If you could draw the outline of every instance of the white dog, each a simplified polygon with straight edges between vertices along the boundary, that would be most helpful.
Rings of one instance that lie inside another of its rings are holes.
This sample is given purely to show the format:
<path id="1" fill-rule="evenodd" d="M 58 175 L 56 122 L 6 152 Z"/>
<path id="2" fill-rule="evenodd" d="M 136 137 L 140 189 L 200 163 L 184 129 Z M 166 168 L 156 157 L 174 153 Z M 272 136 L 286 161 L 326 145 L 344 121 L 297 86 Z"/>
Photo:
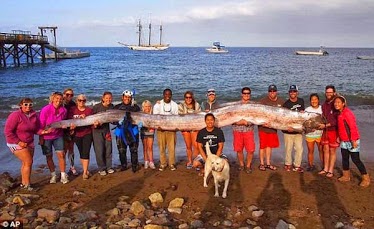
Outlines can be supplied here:
<path id="1" fill-rule="evenodd" d="M 215 197 L 219 197 L 219 193 L 218 190 L 219 186 L 219 182 L 225 181 L 223 192 L 222 194 L 222 198 L 227 198 L 227 190 L 230 178 L 230 174 L 229 173 L 230 169 L 228 161 L 216 155 L 212 154 L 210 150 L 209 143 L 207 142 L 205 147 L 206 147 L 207 158 L 204 169 L 205 170 L 204 179 L 204 187 L 208 187 L 207 183 L 207 179 L 211 171 L 213 176 L 215 185 Z"/>

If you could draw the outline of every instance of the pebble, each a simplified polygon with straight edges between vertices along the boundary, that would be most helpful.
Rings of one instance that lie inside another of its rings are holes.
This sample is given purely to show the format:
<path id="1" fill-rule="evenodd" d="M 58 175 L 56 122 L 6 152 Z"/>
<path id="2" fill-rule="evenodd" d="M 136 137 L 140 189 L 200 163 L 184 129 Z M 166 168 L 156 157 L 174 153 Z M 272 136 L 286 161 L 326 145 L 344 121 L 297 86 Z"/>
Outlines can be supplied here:
<path id="1" fill-rule="evenodd" d="M 259 218 L 257 217 L 261 217 L 264 213 L 264 211 L 262 210 L 256 210 L 252 212 L 252 217 Z"/>

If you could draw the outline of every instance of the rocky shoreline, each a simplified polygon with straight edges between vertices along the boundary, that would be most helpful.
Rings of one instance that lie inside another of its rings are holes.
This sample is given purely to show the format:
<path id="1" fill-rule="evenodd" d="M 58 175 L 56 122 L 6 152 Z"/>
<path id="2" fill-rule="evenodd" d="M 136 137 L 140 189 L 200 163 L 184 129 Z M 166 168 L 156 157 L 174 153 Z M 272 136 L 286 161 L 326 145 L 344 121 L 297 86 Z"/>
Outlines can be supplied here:
<path id="1" fill-rule="evenodd" d="M 86 182 L 80 177 L 74 177 L 67 185 L 47 183 L 48 177 L 43 173 L 34 183 L 39 190 L 34 192 L 27 192 L 18 187 L 19 182 L 6 173 L 0 174 L 0 188 L 3 193 L 0 199 L 0 222 L 22 221 L 24 228 L 173 228 L 253 228 L 257 229 L 266 228 L 343 228 L 347 229 L 360 228 L 372 228 L 374 221 L 372 194 L 372 186 L 365 190 L 352 183 L 343 192 L 339 192 L 341 184 L 333 179 L 322 178 L 311 174 L 288 173 L 281 170 L 274 172 L 262 172 L 256 169 L 251 175 L 232 169 L 231 175 L 232 179 L 230 185 L 227 199 L 213 197 L 213 183 L 211 179 L 208 189 L 202 187 L 202 178 L 194 171 L 181 168 L 176 171 L 141 170 L 134 174 L 129 171 L 118 172 L 105 177 L 95 174 Z M 299 188 L 288 185 L 296 182 L 305 183 L 311 183 L 317 179 L 321 186 L 308 187 L 320 189 L 325 198 L 316 201 L 311 198 L 309 191 L 302 190 L 307 186 Z M 321 202 L 325 201 L 328 206 L 318 206 Z M 336 196 L 331 195 L 333 190 L 337 191 Z M 353 209 L 347 209 L 352 205 L 358 207 Z M 325 212 L 325 207 L 331 210 Z"/>

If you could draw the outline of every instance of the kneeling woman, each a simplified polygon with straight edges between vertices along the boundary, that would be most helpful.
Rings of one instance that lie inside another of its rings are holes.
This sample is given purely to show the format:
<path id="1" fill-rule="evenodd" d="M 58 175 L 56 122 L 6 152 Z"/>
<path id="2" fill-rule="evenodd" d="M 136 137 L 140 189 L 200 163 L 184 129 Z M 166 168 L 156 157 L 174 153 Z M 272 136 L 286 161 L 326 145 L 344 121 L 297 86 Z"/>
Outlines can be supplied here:
<path id="1" fill-rule="evenodd" d="M 92 126 L 81 126 L 83 127 L 72 128 L 70 133 L 73 137 L 74 142 L 76 144 L 80 154 L 80 158 L 83 170 L 83 179 L 85 180 L 89 178 L 89 170 L 88 172 L 90 151 L 93 140 L 92 135 Z M 86 106 L 86 99 L 85 95 L 81 94 L 77 96 L 76 102 L 77 106 L 71 108 L 69 112 L 69 118 L 80 119 L 85 118 L 85 117 L 93 114 L 93 110 Z"/>
<path id="2" fill-rule="evenodd" d="M 223 132 L 221 129 L 214 126 L 215 122 L 215 116 L 211 113 L 207 113 L 205 116 L 206 127 L 200 130 L 197 135 L 197 140 L 199 152 L 199 155 L 195 158 L 193 162 L 193 166 L 198 170 L 205 167 L 203 167 L 207 158 L 207 155 L 205 151 L 205 146 L 206 142 L 209 142 L 209 146 L 212 153 L 220 157 L 227 159 L 227 156 L 223 154 L 223 149 L 225 140 Z M 198 175 L 202 176 L 203 172 Z"/>
<path id="3" fill-rule="evenodd" d="M 338 117 L 338 132 L 341 143 L 340 144 L 342 157 L 343 171 L 343 176 L 337 179 L 341 182 L 345 182 L 350 181 L 350 176 L 349 157 L 350 157 L 359 170 L 362 176 L 362 180 L 360 186 L 364 187 L 368 187 L 370 184 L 370 178 L 368 174 L 364 165 L 360 159 L 359 153 L 360 151 L 360 136 L 359 134 L 355 116 L 351 110 L 346 106 L 346 99 L 342 96 L 337 96 L 334 100 L 334 106 L 340 113 Z"/>
<path id="4" fill-rule="evenodd" d="M 21 187 L 29 191 L 33 190 L 30 185 L 30 178 L 34 152 L 34 136 L 39 129 L 40 124 L 38 115 L 36 113 L 32 108 L 33 104 L 31 98 L 24 98 L 19 102 L 20 109 L 10 114 L 5 124 L 4 132 L 7 144 L 12 153 L 22 162 L 21 169 L 21 174 L 22 182 Z"/>

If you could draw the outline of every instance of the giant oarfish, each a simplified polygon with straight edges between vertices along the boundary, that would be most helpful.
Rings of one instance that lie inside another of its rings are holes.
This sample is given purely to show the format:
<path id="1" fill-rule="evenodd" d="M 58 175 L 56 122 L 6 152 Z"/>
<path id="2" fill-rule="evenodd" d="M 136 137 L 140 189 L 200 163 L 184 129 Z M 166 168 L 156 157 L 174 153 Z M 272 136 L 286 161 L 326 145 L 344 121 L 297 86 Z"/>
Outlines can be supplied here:
<path id="1" fill-rule="evenodd" d="M 230 125 L 242 119 L 244 119 L 256 125 L 265 125 L 272 128 L 283 130 L 289 130 L 291 127 L 294 131 L 303 132 L 309 132 L 318 127 L 322 120 L 320 115 L 315 113 L 302 112 L 295 112 L 285 108 L 269 106 L 256 103 L 242 104 L 235 102 L 217 109 L 212 112 L 216 118 L 216 123 L 217 127 L 221 127 Z M 130 112 L 131 122 L 134 124 L 142 123 L 146 127 L 164 130 L 199 130 L 205 127 L 204 117 L 206 113 L 202 112 L 182 115 L 163 115 L 147 114 L 140 112 Z M 96 121 L 103 123 L 117 122 L 124 119 L 127 111 L 121 110 L 108 110 L 104 112 L 89 116 L 83 119 L 70 119 L 53 123 L 48 127 L 55 128 L 63 128 L 71 125 L 80 126 L 92 125 Z"/>

